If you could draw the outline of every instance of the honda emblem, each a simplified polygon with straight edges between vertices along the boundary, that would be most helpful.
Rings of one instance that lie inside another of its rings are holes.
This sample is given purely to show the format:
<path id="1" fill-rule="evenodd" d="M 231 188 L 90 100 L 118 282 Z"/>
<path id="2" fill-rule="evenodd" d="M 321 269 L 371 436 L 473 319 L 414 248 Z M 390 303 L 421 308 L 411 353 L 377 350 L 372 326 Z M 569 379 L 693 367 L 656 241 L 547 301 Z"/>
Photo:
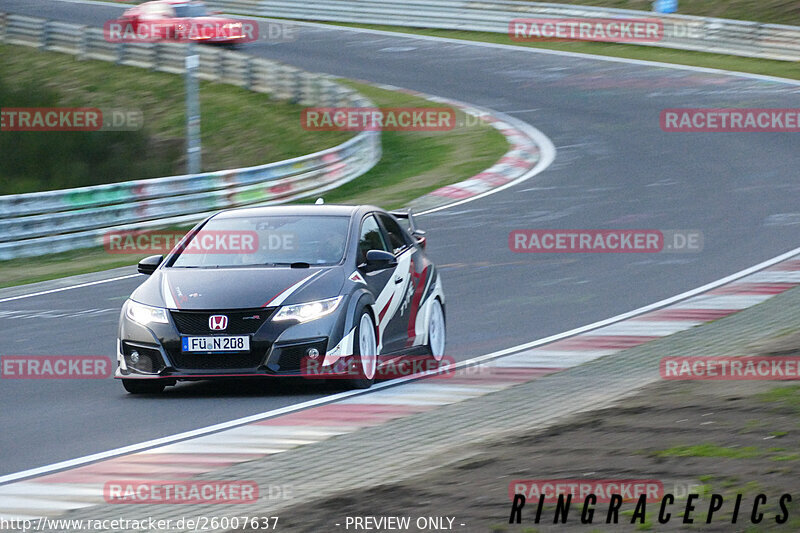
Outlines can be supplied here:
<path id="1" fill-rule="evenodd" d="M 211 315 L 209 318 L 209 326 L 210 330 L 226 330 L 228 323 L 228 317 L 224 315 Z"/>

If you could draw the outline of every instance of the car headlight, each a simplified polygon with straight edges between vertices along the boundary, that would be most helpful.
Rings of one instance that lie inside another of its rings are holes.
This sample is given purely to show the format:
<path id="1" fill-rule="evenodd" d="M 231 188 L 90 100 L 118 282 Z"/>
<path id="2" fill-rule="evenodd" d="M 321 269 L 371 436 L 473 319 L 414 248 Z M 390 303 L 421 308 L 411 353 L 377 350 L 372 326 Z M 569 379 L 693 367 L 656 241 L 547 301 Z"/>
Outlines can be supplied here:
<path id="1" fill-rule="evenodd" d="M 276 321 L 295 320 L 301 323 L 317 319 L 332 313 L 338 306 L 342 299 L 342 295 L 337 297 L 299 304 L 290 305 L 282 307 L 272 320 Z"/>
<path id="2" fill-rule="evenodd" d="M 152 307 L 129 300 L 127 305 L 126 316 L 131 320 L 141 325 L 147 326 L 152 323 L 169 323 L 166 310 L 162 308 Z"/>

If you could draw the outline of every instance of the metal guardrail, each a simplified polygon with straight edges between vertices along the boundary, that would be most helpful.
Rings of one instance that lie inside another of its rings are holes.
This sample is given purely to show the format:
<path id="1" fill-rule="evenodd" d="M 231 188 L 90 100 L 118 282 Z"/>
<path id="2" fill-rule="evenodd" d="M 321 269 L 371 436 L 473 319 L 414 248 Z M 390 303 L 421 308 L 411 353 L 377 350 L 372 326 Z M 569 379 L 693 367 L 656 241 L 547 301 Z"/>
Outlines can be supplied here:
<path id="1" fill-rule="evenodd" d="M 130 181 L 64 190 L 25 194 L 0 196 L 0 260 L 54 253 L 102 244 L 102 235 L 112 231 L 161 226 L 198 220 L 220 209 L 239 206 L 275 204 L 322 193 L 363 174 L 377 163 L 381 155 L 380 132 L 361 132 L 341 145 L 322 151 L 288 160 L 252 167 L 197 174 Z M 323 75 L 309 73 L 290 66 L 225 49 L 201 46 L 195 48 L 200 58 L 198 78 L 227 83 L 308 106 L 374 107 L 371 102 L 353 90 L 340 85 Z M 81 59 L 97 59 L 173 73 L 184 73 L 186 45 L 178 43 L 111 43 L 105 40 L 101 29 L 0 13 L 0 42 L 30 46 L 72 54 Z"/>
<path id="2" fill-rule="evenodd" d="M 642 11 L 508 0 L 316 0 L 312 2 L 305 0 L 210 0 L 206 2 L 217 9 L 238 14 L 306 20 L 361 23 L 412 27 L 507 33 L 512 20 L 520 18 L 618 19 L 651 18 L 660 20 L 664 27 L 664 38 L 657 42 L 636 43 L 643 45 L 790 61 L 800 60 L 800 27 L 724 19 L 679 15 L 667 15 Z"/>

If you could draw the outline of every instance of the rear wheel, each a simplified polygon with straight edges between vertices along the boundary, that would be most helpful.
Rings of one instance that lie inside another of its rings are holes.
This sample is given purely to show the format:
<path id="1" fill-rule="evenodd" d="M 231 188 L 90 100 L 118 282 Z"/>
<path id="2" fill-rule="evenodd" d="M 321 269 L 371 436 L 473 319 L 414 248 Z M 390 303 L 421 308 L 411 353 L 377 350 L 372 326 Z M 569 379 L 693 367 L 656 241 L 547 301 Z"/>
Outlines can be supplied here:
<path id="1" fill-rule="evenodd" d="M 377 364 L 377 345 L 375 327 L 370 314 L 364 308 L 359 318 L 357 327 L 355 333 L 353 370 L 358 377 L 348 381 L 351 388 L 362 389 L 367 389 L 371 387 L 374 382 Z"/>
<path id="2" fill-rule="evenodd" d="M 428 321 L 428 341 L 427 346 L 430 353 L 436 361 L 441 361 L 444 356 L 446 341 L 446 329 L 443 309 L 440 301 L 436 299 L 432 302 L 432 307 Z"/>
<path id="3" fill-rule="evenodd" d="M 122 379 L 122 384 L 126 391 L 132 394 L 158 394 L 164 391 L 166 384 L 160 381 L 136 379 Z"/>

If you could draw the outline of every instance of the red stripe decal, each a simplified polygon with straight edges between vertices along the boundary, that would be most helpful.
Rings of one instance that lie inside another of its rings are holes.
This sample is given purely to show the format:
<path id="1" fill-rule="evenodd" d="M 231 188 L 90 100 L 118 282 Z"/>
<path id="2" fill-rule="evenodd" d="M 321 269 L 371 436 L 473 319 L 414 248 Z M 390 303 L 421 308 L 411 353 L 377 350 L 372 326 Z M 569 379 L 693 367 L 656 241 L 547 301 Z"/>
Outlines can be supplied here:
<path id="1" fill-rule="evenodd" d="M 381 323 L 382 322 L 384 317 L 387 312 L 390 305 L 393 299 L 394 295 L 394 293 L 393 293 L 382 310 L 380 311 L 379 316 L 379 323 Z"/>

